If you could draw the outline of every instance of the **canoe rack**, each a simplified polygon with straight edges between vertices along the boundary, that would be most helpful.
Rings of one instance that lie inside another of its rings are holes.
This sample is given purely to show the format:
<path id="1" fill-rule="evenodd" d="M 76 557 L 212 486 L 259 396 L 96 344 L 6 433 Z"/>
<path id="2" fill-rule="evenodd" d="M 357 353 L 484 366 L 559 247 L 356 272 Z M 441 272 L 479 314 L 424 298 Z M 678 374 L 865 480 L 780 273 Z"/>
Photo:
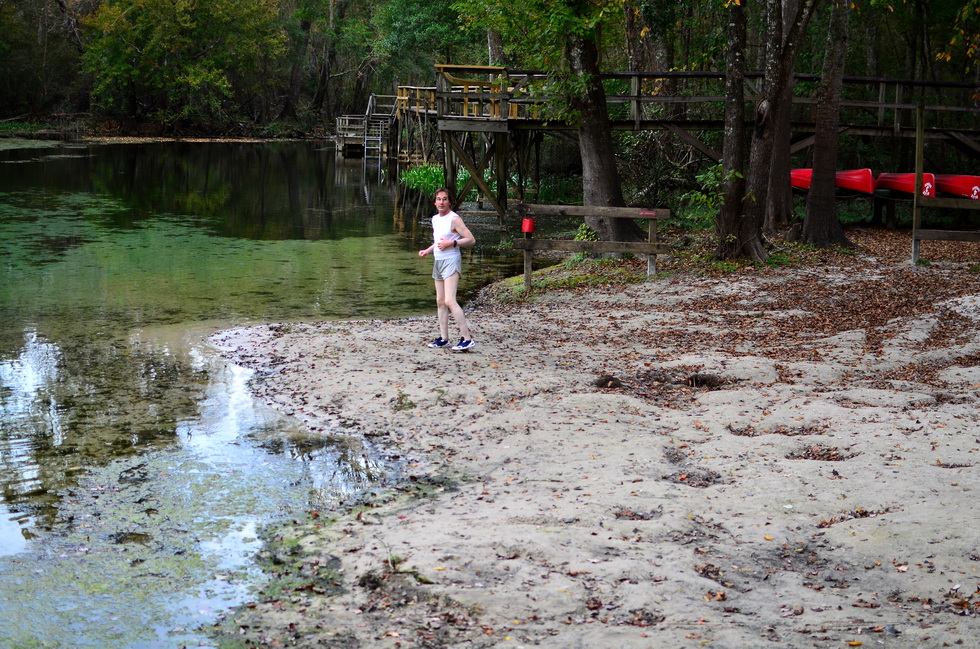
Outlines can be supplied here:
<path id="1" fill-rule="evenodd" d="M 965 198 L 942 198 L 934 196 L 922 196 L 920 192 L 914 192 L 913 200 L 912 264 L 918 263 L 920 252 L 920 242 L 924 240 L 936 240 L 974 242 L 980 242 L 980 231 L 961 231 L 930 229 L 921 229 L 921 213 L 923 208 L 938 208 L 972 210 L 976 211 L 980 210 L 980 200 L 973 200 Z M 917 109 L 916 162 L 916 188 L 921 188 L 923 184 L 923 179 L 925 132 L 924 120 L 925 108 L 920 102 Z"/>

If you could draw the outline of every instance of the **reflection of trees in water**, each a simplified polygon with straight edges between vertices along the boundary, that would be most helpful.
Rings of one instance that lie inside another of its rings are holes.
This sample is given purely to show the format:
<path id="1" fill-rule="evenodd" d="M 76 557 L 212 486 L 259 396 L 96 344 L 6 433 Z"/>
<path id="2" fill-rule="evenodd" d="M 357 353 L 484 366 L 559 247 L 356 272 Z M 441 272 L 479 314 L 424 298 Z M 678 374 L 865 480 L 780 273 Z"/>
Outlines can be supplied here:
<path id="1" fill-rule="evenodd" d="M 256 445 L 272 455 L 282 455 L 301 462 L 303 478 L 311 483 L 310 505 L 315 508 L 330 508 L 343 499 L 378 485 L 390 471 L 377 451 L 363 438 L 351 435 L 327 435 L 312 433 L 295 433 L 285 437 L 281 431 L 271 430 L 254 433 L 249 437 Z"/>
<path id="2" fill-rule="evenodd" d="M 192 368 L 169 356 L 144 350 L 101 333 L 97 328 L 83 328 L 57 345 L 29 332 L 21 349 L 0 366 L 0 377 L 5 388 L 0 394 L 0 419 L 5 423 L 0 433 L 0 474 L 5 502 L 14 508 L 49 519 L 63 489 L 74 484 L 76 475 L 93 466 L 100 466 L 119 458 L 175 443 L 178 422 L 197 413 L 197 399 L 208 379 L 206 370 Z"/>
<path id="3" fill-rule="evenodd" d="M 0 486 L 5 506 L 49 516 L 78 474 L 116 458 L 175 444 L 185 422 L 199 417 L 197 401 L 209 376 L 181 356 L 142 347 L 129 333 L 145 327 L 220 319 L 278 321 L 314 317 L 384 317 L 420 313 L 431 304 L 431 280 L 415 253 L 419 247 L 392 233 L 394 183 L 366 192 L 361 161 L 344 161 L 321 143 L 170 143 L 61 146 L 30 154 L 29 163 L 6 165 L 0 177 L 0 254 L 8 270 L 0 284 L 0 367 L 12 375 L 0 381 Z M 347 493 L 370 481 L 383 470 L 367 448 L 332 443 L 320 448 L 303 443 L 293 450 L 319 492 Z M 405 225 L 427 239 L 431 197 L 418 195 Z M 466 277 L 471 286 L 489 264 L 481 259 Z"/>
<path id="4" fill-rule="evenodd" d="M 192 221 L 220 236 L 262 240 L 304 239 L 309 240 L 335 239 L 347 236 L 368 236 L 390 231 L 387 214 L 371 208 L 376 204 L 391 203 L 386 185 L 378 185 L 376 176 L 365 180 L 361 162 L 338 159 L 335 149 L 324 147 L 322 142 L 214 142 L 205 144 L 186 142 L 160 142 L 139 144 L 93 145 L 87 149 L 88 156 L 67 158 L 52 154 L 41 158 L 35 164 L 9 165 L 0 181 L 0 192 L 27 187 L 48 191 L 53 197 L 69 192 L 90 192 L 119 199 L 119 210 L 91 211 L 79 206 L 87 220 L 109 227 L 127 229 L 138 227 L 144 221 L 168 214 Z"/>

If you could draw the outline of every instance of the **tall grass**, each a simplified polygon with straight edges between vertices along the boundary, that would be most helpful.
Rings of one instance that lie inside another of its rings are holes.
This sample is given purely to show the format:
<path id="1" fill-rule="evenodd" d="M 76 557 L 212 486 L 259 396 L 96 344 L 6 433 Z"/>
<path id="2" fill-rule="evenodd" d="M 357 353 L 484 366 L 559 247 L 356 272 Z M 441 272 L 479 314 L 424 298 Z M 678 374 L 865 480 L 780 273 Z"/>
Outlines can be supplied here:
<path id="1" fill-rule="evenodd" d="M 445 174 L 442 166 L 434 164 L 424 164 L 403 170 L 400 175 L 400 181 L 408 187 L 428 195 L 434 194 L 437 189 L 445 186 Z"/>

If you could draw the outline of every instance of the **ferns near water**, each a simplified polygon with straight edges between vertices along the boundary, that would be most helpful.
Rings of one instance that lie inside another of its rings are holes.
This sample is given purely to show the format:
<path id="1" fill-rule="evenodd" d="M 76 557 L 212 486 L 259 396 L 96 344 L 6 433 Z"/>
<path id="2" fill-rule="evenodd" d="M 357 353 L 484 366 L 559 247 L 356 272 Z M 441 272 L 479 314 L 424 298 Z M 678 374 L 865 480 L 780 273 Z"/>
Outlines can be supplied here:
<path id="1" fill-rule="evenodd" d="M 423 164 L 402 171 L 400 175 L 400 181 L 408 187 L 427 194 L 432 194 L 438 189 L 445 186 L 445 178 L 443 166 L 434 164 Z"/>

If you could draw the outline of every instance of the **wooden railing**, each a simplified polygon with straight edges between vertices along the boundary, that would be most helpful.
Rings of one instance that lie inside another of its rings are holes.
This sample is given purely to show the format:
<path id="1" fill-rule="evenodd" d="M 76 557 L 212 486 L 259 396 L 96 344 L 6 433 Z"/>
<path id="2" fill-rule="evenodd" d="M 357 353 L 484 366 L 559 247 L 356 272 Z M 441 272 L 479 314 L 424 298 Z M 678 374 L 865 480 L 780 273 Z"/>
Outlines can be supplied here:
<path id="1" fill-rule="evenodd" d="M 538 71 L 514 70 L 496 66 L 469 66 L 437 65 L 437 85 L 433 87 L 402 86 L 398 91 L 398 114 L 408 111 L 429 113 L 444 121 L 445 129 L 464 128 L 471 121 L 543 120 L 548 77 Z M 914 133 L 915 111 L 918 104 L 924 104 L 934 127 L 980 133 L 977 124 L 980 117 L 980 85 L 964 83 L 950 83 L 867 77 L 845 77 L 842 103 L 842 127 L 856 134 L 881 134 L 888 131 Z M 706 127 L 722 122 L 724 107 L 724 72 L 611 72 L 602 75 L 613 127 L 638 129 L 681 119 L 688 123 L 701 123 Z M 819 79 L 818 75 L 796 74 L 794 88 L 795 120 L 798 126 L 811 122 L 810 109 L 816 102 L 813 92 Z M 746 74 L 746 102 L 757 101 L 761 73 Z"/>
<path id="2" fill-rule="evenodd" d="M 670 253 L 670 246 L 658 240 L 658 221 L 669 218 L 671 214 L 667 209 L 585 206 L 547 205 L 523 203 L 511 207 L 509 212 L 512 217 L 521 221 L 524 239 L 514 239 L 514 248 L 524 252 L 525 291 L 531 292 L 532 254 L 536 250 L 601 253 L 609 252 L 639 254 L 646 254 L 648 263 L 647 269 L 648 277 L 656 274 L 656 255 Z M 533 239 L 534 219 L 553 217 L 585 217 L 644 219 L 648 221 L 648 242 L 596 241 L 557 239 Z"/>

